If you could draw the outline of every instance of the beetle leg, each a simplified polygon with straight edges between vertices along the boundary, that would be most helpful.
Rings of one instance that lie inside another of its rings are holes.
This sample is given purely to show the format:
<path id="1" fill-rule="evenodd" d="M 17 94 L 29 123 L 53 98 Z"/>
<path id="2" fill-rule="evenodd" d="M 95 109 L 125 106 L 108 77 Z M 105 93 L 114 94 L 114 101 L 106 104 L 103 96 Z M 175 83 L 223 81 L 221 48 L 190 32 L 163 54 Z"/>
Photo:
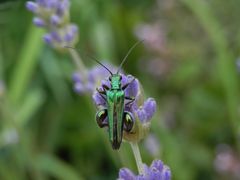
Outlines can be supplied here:
<path id="1" fill-rule="evenodd" d="M 122 90 L 125 90 L 129 85 L 130 84 L 136 79 L 134 77 L 130 82 L 126 83 L 122 88 Z"/>
<path id="2" fill-rule="evenodd" d="M 97 92 L 101 94 L 106 95 L 106 90 L 105 89 L 103 90 L 98 89 L 100 88 L 96 88 Z"/>
<path id="3" fill-rule="evenodd" d="M 133 97 L 125 97 L 126 100 L 128 100 L 130 101 L 125 104 L 128 105 L 132 104 L 135 100 L 135 98 Z"/>
<path id="4" fill-rule="evenodd" d="M 96 88 L 97 91 L 102 98 L 106 101 L 106 98 L 105 99 L 104 94 L 106 96 L 106 91 L 104 89 L 103 91 L 98 88 Z"/>
<path id="5" fill-rule="evenodd" d="M 99 127 L 102 128 L 108 126 L 108 123 L 103 121 L 107 118 L 107 109 L 101 109 L 103 110 L 99 110 L 96 114 L 96 120 Z"/>
<path id="6" fill-rule="evenodd" d="M 102 85 L 102 86 L 104 90 L 105 91 L 111 89 L 106 85 Z"/>

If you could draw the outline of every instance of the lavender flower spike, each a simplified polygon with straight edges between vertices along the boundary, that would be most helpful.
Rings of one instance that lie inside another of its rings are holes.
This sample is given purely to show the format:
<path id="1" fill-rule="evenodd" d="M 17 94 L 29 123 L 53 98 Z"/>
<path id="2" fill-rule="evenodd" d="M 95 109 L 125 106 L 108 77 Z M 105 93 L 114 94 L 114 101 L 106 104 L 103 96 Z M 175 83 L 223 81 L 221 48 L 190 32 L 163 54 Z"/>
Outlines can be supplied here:
<path id="1" fill-rule="evenodd" d="M 136 111 L 141 122 L 147 122 L 151 119 L 154 114 L 156 110 L 156 102 L 153 98 L 149 98 L 144 102 L 143 106 L 142 106 Z"/>
<path id="2" fill-rule="evenodd" d="M 136 175 L 130 170 L 127 168 L 122 168 L 121 170 L 120 168 L 119 175 L 119 180 L 132 180 L 136 179 Z"/>
<path id="3" fill-rule="evenodd" d="M 143 93 L 141 90 L 140 82 L 137 79 L 130 75 L 127 75 L 121 74 L 122 77 L 121 84 L 122 87 L 127 84 L 129 84 L 127 88 L 124 90 L 125 96 L 126 97 L 130 97 L 135 100 L 134 101 L 129 103 L 129 101 L 125 99 L 124 111 L 129 113 L 133 117 L 134 125 L 130 132 L 124 130 L 123 134 L 123 138 L 128 141 L 133 142 L 137 142 L 142 139 L 146 136 L 149 130 L 150 126 L 150 121 L 156 111 L 156 103 L 154 99 L 153 98 L 149 98 L 145 101 L 143 101 Z M 106 108 L 107 104 L 106 101 L 98 91 L 95 91 L 92 97 L 94 102 L 99 110 Z M 98 87 L 103 90 L 103 86 L 106 87 L 111 88 L 111 84 L 107 77 L 106 79 L 102 81 L 100 86 Z M 108 121 L 107 116 L 105 120 L 108 124 Z"/>
<path id="4" fill-rule="evenodd" d="M 69 0 L 36 0 L 36 2 L 28 1 L 26 4 L 26 8 L 30 11 L 34 13 L 35 15 L 33 22 L 36 26 L 44 28 L 48 31 L 43 37 L 44 41 L 48 44 L 52 46 L 53 48 L 61 50 L 62 49 L 67 45 L 69 46 L 73 46 L 77 43 L 78 39 L 78 27 L 74 24 L 70 23 L 69 10 L 69 4 L 70 6 Z"/>
<path id="5" fill-rule="evenodd" d="M 72 76 L 72 79 L 74 83 L 74 91 L 79 94 L 81 95 L 86 93 L 88 94 L 92 94 L 95 100 L 95 104 L 100 105 L 104 103 L 105 103 L 101 98 L 99 94 L 93 92 L 97 91 L 96 90 L 96 86 L 97 87 L 103 83 L 105 83 L 101 80 L 108 78 L 109 77 L 109 73 L 101 66 L 98 65 L 94 67 L 87 72 L 87 76 L 85 82 L 83 77 L 79 72 L 75 72 Z M 111 71 L 115 72 L 117 69 L 116 67 L 109 65 L 111 64 L 102 63 L 105 64 Z"/>
<path id="6" fill-rule="evenodd" d="M 36 17 L 34 19 L 33 17 L 33 22 L 36 26 L 40 27 L 44 27 L 45 25 L 45 21 L 43 19 Z"/>
<path id="7" fill-rule="evenodd" d="M 132 171 L 126 168 L 124 168 L 120 169 L 119 173 L 119 177 L 118 180 L 170 180 L 171 178 L 171 172 L 168 166 L 164 165 L 162 161 L 160 160 L 154 160 L 149 168 L 145 163 L 144 166 L 144 173 L 139 175 L 135 175 Z"/>
<path id="8" fill-rule="evenodd" d="M 26 7 L 29 11 L 33 11 L 31 12 L 36 13 L 38 8 L 38 7 L 37 3 L 36 3 L 29 1 L 26 3 Z"/>

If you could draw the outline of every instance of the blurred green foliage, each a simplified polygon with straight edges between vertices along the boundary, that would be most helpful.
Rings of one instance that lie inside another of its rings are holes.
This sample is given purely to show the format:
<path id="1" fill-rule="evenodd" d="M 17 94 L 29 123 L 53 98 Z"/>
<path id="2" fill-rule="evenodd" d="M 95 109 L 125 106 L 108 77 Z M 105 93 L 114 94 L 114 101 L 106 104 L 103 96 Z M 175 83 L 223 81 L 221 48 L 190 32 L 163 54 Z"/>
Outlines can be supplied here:
<path id="1" fill-rule="evenodd" d="M 151 1 L 137 0 L 131 1 L 125 0 L 119 1 L 99 0 L 95 1 L 81 0 L 72 0 L 71 12 L 72 22 L 77 23 L 80 29 L 80 40 L 78 46 L 81 50 L 92 54 L 99 59 L 106 59 L 117 66 L 127 51 L 137 39 L 136 31 L 142 26 L 146 25 L 150 27 L 150 31 L 146 33 L 145 45 L 134 50 L 124 68 L 127 73 L 132 74 L 140 80 L 147 95 L 156 98 L 158 105 L 157 114 L 152 121 L 152 132 L 160 142 L 160 155 L 156 157 L 149 153 L 143 142 L 140 144 L 144 162 L 148 164 L 155 158 L 161 159 L 171 168 L 173 179 L 181 180 L 196 179 L 228 179 L 234 178 L 234 174 L 227 175 L 216 170 L 214 163 L 217 154 L 216 150 L 219 144 L 228 144 L 235 153 L 236 159 L 239 159 L 240 148 L 239 79 L 237 72 L 236 62 L 239 56 L 240 41 L 239 0 L 220 1 L 216 0 L 203 1 L 193 0 L 161 0 Z M 86 97 L 75 94 L 72 89 L 71 75 L 76 69 L 72 63 L 69 55 L 56 52 L 48 46 L 43 43 L 41 37 L 44 31 L 32 26 L 32 14 L 25 9 L 25 1 L 5 1 L 0 3 L 0 136 L 0 180 L 27 179 L 115 179 L 121 166 L 133 169 L 136 173 L 136 167 L 132 153 L 128 144 L 124 144 L 119 152 L 113 151 L 108 142 L 106 133 L 97 127 L 94 119 L 95 113 L 92 102 Z M 148 45 L 148 37 L 158 37 L 160 33 L 153 30 L 154 26 L 161 27 L 163 41 L 154 41 L 160 49 Z M 84 56 L 84 61 L 89 68 L 95 64 Z"/>

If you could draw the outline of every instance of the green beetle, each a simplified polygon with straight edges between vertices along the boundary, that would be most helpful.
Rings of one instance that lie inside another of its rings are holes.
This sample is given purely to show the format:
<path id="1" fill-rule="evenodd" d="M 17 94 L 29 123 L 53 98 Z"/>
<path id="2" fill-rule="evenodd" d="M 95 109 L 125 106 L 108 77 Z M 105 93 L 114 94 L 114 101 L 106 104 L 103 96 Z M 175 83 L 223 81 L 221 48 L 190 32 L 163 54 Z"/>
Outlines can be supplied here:
<path id="1" fill-rule="evenodd" d="M 100 128 L 108 126 L 109 136 L 109 140 L 112 146 L 112 148 L 116 150 L 119 149 L 122 141 L 123 134 L 123 130 L 130 132 L 133 126 L 133 119 L 130 113 L 126 111 L 124 111 L 124 101 L 126 100 L 130 101 L 125 104 L 127 105 L 131 104 L 135 99 L 131 97 L 126 97 L 124 91 L 135 79 L 134 79 L 128 83 L 123 86 L 122 87 L 121 81 L 122 77 L 119 73 L 120 70 L 122 66 L 126 60 L 131 51 L 140 43 L 143 41 L 139 41 L 133 45 L 131 49 L 130 49 L 120 65 L 118 69 L 117 73 L 113 74 L 108 68 L 98 61 L 96 60 L 99 64 L 103 66 L 111 75 L 109 78 L 110 84 L 111 82 L 111 86 L 110 88 L 106 86 L 103 85 L 103 89 L 101 89 L 97 88 L 97 91 L 106 102 L 106 109 L 102 109 L 97 112 L 96 116 L 96 120 Z M 107 118 L 108 118 L 108 122 L 103 121 Z"/>

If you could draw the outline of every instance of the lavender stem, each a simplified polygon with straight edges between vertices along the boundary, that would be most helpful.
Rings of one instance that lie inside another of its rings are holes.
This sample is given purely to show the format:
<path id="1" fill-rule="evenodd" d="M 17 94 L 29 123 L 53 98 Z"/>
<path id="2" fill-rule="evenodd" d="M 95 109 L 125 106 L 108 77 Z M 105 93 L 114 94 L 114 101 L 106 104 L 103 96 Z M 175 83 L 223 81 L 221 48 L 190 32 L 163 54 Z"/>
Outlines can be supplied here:
<path id="1" fill-rule="evenodd" d="M 143 166 L 141 155 L 139 150 L 138 143 L 136 142 L 130 142 L 131 147 L 135 158 L 139 174 L 144 174 Z"/>
<path id="2" fill-rule="evenodd" d="M 87 69 L 82 60 L 79 54 L 73 49 L 69 49 L 69 52 L 72 57 L 72 59 L 78 70 L 80 74 L 85 78 L 82 79 L 86 79 Z"/>

